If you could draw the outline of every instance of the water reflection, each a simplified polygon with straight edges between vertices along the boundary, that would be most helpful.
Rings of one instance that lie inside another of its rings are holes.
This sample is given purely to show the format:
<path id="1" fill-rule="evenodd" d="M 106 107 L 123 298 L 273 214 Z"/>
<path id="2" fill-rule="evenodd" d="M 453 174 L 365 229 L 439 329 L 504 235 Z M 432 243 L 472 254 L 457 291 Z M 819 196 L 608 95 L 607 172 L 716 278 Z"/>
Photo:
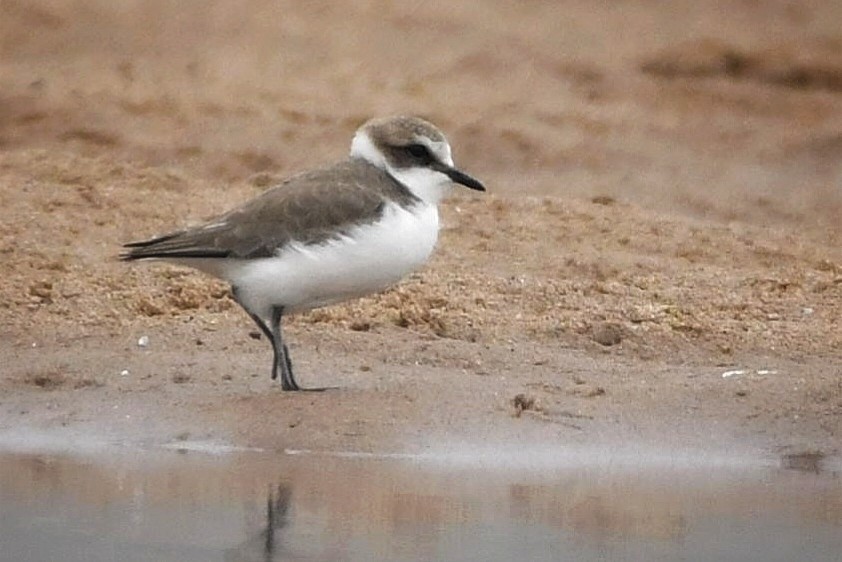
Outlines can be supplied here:
<path id="1" fill-rule="evenodd" d="M 344 458 L 247 454 L 222 457 L 198 454 L 152 453 L 146 451 L 101 457 L 19 454 L 0 455 L 0 558 L 24 562 L 28 560 L 222 560 L 233 562 L 304 560 L 599 560 L 610 559 L 659 560 L 786 559 L 837 560 L 842 548 L 842 486 L 839 473 L 827 469 L 817 472 L 764 467 L 691 468 L 692 462 L 676 467 L 600 465 L 543 467 L 539 470 L 497 470 L 400 459 Z"/>
<path id="2" fill-rule="evenodd" d="M 283 483 L 274 488 L 270 488 L 267 499 L 266 520 L 265 528 L 248 540 L 225 552 L 224 558 L 226 562 L 269 562 L 282 559 L 292 559 L 292 554 L 284 550 L 281 532 L 288 522 L 287 517 L 291 502 L 292 495 L 291 488 Z"/>

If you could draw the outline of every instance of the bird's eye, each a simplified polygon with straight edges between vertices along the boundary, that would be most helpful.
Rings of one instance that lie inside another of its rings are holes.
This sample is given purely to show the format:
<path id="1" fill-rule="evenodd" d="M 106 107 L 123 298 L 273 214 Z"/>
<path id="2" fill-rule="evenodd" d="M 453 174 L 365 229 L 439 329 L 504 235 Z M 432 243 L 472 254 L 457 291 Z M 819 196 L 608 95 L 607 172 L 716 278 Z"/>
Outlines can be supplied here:
<path id="1" fill-rule="evenodd" d="M 409 154 L 415 158 L 420 159 L 429 158 L 430 154 L 428 148 L 422 144 L 415 143 L 413 144 L 408 144 L 405 148 Z"/>

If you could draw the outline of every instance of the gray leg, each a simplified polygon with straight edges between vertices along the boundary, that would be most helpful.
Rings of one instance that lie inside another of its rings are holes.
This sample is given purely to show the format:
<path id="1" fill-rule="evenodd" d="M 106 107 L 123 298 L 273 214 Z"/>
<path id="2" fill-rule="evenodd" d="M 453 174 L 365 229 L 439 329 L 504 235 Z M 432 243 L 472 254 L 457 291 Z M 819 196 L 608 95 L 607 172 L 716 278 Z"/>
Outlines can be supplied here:
<path id="1" fill-rule="evenodd" d="M 272 333 L 263 320 L 258 316 L 249 312 L 249 315 L 264 334 L 272 346 L 273 350 L 273 361 L 271 377 L 272 380 L 276 380 L 278 376 L 278 366 L 279 358 Z"/>
<path id="2" fill-rule="evenodd" d="M 261 331 L 271 343 L 273 349 L 272 380 L 276 380 L 280 370 L 282 389 L 286 391 L 293 391 L 306 390 L 318 392 L 326 390 L 328 388 L 317 388 L 303 389 L 298 386 L 294 378 L 292 365 L 288 348 L 283 341 L 281 327 L 281 322 L 283 314 L 283 307 L 273 307 L 271 315 L 271 327 L 259 316 L 248 309 L 239 299 L 237 287 L 232 287 L 232 292 L 236 301 L 249 315 Z"/>
<path id="3" fill-rule="evenodd" d="M 272 332 L 261 317 L 254 313 L 246 307 L 238 297 L 238 288 L 232 286 L 232 293 L 236 302 L 244 309 L 260 330 L 266 337 L 272 346 L 273 352 L 273 359 L 271 375 L 272 380 L 278 379 L 278 368 L 281 357 Z M 288 364 L 290 360 L 286 359 L 284 363 Z M 287 368 L 291 371 L 291 368 Z"/>
<path id="4" fill-rule="evenodd" d="M 283 342 L 281 328 L 281 322 L 283 314 L 283 307 L 273 307 L 271 323 L 272 331 L 272 341 L 275 352 L 275 368 L 273 368 L 273 378 L 276 378 L 276 369 L 280 367 L 282 389 L 289 391 L 296 391 L 300 389 L 294 379 L 291 361 L 289 357 L 288 348 Z"/>
<path id="5" fill-rule="evenodd" d="M 286 344 L 283 345 L 284 357 L 286 361 L 287 369 L 289 373 L 292 373 L 292 365 L 288 348 Z"/>

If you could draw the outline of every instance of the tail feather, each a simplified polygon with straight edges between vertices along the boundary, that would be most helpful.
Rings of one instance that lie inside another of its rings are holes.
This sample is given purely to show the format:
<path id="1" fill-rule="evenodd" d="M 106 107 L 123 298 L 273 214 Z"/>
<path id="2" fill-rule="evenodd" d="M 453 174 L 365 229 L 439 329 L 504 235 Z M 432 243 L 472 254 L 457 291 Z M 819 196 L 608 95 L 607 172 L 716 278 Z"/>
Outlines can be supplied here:
<path id="1" fill-rule="evenodd" d="M 191 245 L 189 240 L 178 240 L 184 232 L 177 232 L 146 240 L 130 242 L 123 245 L 127 250 L 119 254 L 119 260 L 124 261 L 130 261 L 144 259 L 213 258 L 221 258 L 226 257 L 231 253 L 227 250 L 215 248 L 199 247 Z"/>
<path id="2" fill-rule="evenodd" d="M 164 242 L 169 241 L 175 238 L 181 234 L 181 232 L 176 232 L 144 240 L 131 242 L 123 244 L 123 247 L 128 248 L 138 248 L 147 247 Z"/>

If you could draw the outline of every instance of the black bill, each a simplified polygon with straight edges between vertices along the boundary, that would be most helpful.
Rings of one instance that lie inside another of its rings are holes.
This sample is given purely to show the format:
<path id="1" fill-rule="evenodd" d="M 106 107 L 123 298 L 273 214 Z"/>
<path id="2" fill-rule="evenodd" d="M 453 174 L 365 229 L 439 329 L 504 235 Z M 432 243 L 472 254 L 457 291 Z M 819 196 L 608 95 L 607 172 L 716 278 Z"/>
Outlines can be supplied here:
<path id="1" fill-rule="evenodd" d="M 471 189 L 479 191 L 484 191 L 486 190 L 484 186 L 481 182 L 465 173 L 444 164 L 439 164 L 433 168 L 445 174 L 455 183 L 463 185 Z"/>

